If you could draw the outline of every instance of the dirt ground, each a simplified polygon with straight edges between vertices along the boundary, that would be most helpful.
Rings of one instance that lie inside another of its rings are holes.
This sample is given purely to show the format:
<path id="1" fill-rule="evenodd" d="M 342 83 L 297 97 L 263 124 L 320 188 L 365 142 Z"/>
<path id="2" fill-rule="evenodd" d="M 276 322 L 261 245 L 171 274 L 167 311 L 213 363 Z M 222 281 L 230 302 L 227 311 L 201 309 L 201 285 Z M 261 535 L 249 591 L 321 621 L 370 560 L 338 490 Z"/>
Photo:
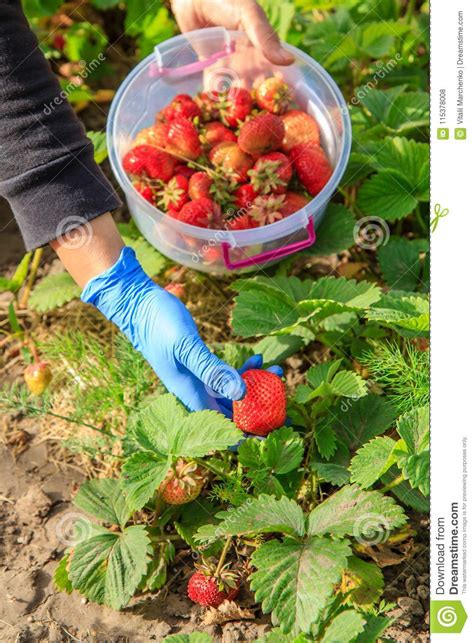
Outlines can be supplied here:
<path id="1" fill-rule="evenodd" d="M 71 528 L 78 512 L 70 501 L 84 475 L 71 456 L 56 442 L 45 438 L 45 419 L 23 418 L 19 415 L 7 415 L 1 418 L 0 434 L 0 641 L 23 643 L 77 641 L 87 643 L 161 641 L 169 634 L 204 630 L 219 642 L 254 641 L 270 629 L 269 619 L 256 610 L 251 595 L 246 593 L 238 599 L 243 612 L 224 615 L 215 611 L 207 613 L 189 601 L 185 595 L 186 578 L 190 571 L 184 550 L 182 560 L 172 569 L 169 584 L 174 591 L 162 590 L 156 594 L 137 599 L 125 610 L 119 612 L 87 602 L 76 593 L 69 595 L 55 591 L 52 579 L 55 567 L 69 543 Z M 428 525 L 420 522 L 409 556 L 399 564 L 384 568 L 387 584 L 385 599 L 395 604 L 389 613 L 396 621 L 385 635 L 393 640 L 419 643 L 429 640 L 427 620 L 428 604 Z M 23 253 L 21 238 L 5 204 L 0 204 L 0 269 L 2 274 L 13 268 Z M 0 385 L 20 375 L 20 364 L 17 369 L 0 375 Z M 0 299 L 1 315 L 6 303 Z"/>

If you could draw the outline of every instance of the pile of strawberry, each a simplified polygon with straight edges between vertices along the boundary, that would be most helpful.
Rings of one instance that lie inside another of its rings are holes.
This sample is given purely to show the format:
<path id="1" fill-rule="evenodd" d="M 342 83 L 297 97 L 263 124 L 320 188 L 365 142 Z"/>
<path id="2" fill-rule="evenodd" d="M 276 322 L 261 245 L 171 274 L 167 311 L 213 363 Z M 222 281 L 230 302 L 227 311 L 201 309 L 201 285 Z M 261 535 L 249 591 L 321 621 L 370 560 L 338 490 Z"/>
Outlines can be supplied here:
<path id="1" fill-rule="evenodd" d="M 170 216 L 192 225 L 215 229 L 242 230 L 266 225 L 290 215 L 305 206 L 311 198 L 320 192 L 332 174 L 332 168 L 320 143 L 320 131 L 316 120 L 296 106 L 291 87 L 276 76 L 264 80 L 254 91 L 236 87 L 223 92 L 201 92 L 194 98 L 182 93 L 157 114 L 155 125 L 139 131 L 133 146 L 123 158 L 123 166 L 135 188 L 145 199 Z"/>

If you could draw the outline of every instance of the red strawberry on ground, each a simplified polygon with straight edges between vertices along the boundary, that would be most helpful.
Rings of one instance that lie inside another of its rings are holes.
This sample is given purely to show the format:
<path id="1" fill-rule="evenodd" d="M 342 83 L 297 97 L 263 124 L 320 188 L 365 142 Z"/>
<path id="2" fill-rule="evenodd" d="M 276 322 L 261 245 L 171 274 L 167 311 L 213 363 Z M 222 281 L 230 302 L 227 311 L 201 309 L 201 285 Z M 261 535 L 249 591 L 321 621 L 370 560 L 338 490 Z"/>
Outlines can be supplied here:
<path id="1" fill-rule="evenodd" d="M 309 193 L 313 196 L 319 193 L 326 184 L 332 174 L 332 168 L 323 150 L 320 146 L 313 143 L 301 143 L 292 148 L 290 155 L 290 159 L 292 162 L 299 179 Z"/>
<path id="2" fill-rule="evenodd" d="M 178 116 L 191 120 L 201 117 L 201 110 L 191 96 L 184 94 L 179 94 L 162 110 L 162 114 L 167 121 L 170 122 L 174 120 Z"/>
<path id="3" fill-rule="evenodd" d="M 213 184 L 211 177 L 205 171 L 200 171 L 194 173 L 190 179 L 189 182 L 188 192 L 191 199 L 195 200 L 196 199 L 203 198 L 212 199 L 210 189 Z"/>
<path id="4" fill-rule="evenodd" d="M 288 216 L 301 209 L 309 203 L 310 199 L 304 195 L 300 193 L 292 192 L 287 192 L 285 196 L 285 200 L 280 210 L 283 216 L 284 217 Z"/>
<path id="5" fill-rule="evenodd" d="M 197 498 L 201 492 L 206 479 L 204 470 L 195 463 L 178 459 L 171 469 L 168 472 L 165 478 L 159 487 L 159 492 L 163 500 L 169 504 L 174 505 L 181 505 L 191 502 Z"/>
<path id="6" fill-rule="evenodd" d="M 175 164 L 175 160 L 167 153 L 155 148 L 150 145 L 141 145 L 132 148 L 124 157 L 122 162 L 124 170 L 128 173 L 134 175 L 139 175 L 146 174 L 147 178 L 156 179 L 162 181 L 168 181 L 173 175 Z"/>
<path id="7" fill-rule="evenodd" d="M 201 129 L 200 138 L 203 145 L 207 148 L 212 147 L 222 142 L 226 141 L 237 142 L 237 137 L 233 131 L 228 128 L 219 121 L 213 121 L 208 123 L 205 123 Z"/>
<path id="8" fill-rule="evenodd" d="M 189 179 L 196 171 L 195 169 L 191 168 L 184 164 L 179 164 L 175 167 L 174 174 L 177 175 L 181 175 Z"/>
<path id="9" fill-rule="evenodd" d="M 239 591 L 239 587 L 226 587 L 225 583 L 221 581 L 214 576 L 205 573 L 201 571 L 197 571 L 189 579 L 187 590 L 188 597 L 194 602 L 203 606 L 216 608 L 225 600 L 233 600 L 237 595 Z"/>
<path id="10" fill-rule="evenodd" d="M 182 175 L 174 175 L 158 194 L 158 205 L 163 209 L 168 212 L 172 210 L 179 211 L 189 199 L 188 194 L 188 179 Z"/>
<path id="11" fill-rule="evenodd" d="M 282 210 L 285 199 L 285 195 L 271 195 L 259 195 L 253 202 L 248 211 L 249 216 L 255 220 L 259 226 L 262 226 L 270 224 L 282 219 L 283 215 Z"/>
<path id="12" fill-rule="evenodd" d="M 293 94 L 289 86 L 282 80 L 275 77 L 271 77 L 260 83 L 255 92 L 255 96 L 257 104 L 260 108 L 275 114 L 282 114 L 287 110 L 293 99 Z"/>
<path id="13" fill-rule="evenodd" d="M 185 286 L 181 283 L 171 283 L 164 287 L 166 291 L 169 292 L 175 296 L 179 299 L 183 301 L 185 299 L 186 295 L 186 291 Z"/>
<path id="14" fill-rule="evenodd" d="M 52 372 L 47 362 L 43 361 L 36 361 L 26 367 L 23 375 L 28 389 L 34 395 L 40 395 L 45 391 L 52 379 Z"/>
<path id="15" fill-rule="evenodd" d="M 271 192 L 275 194 L 281 194 L 286 191 L 288 184 L 292 177 L 292 167 L 290 162 L 286 156 L 280 152 L 271 152 L 260 157 L 252 168 L 248 173 L 252 187 L 259 193 L 264 194 L 268 194 Z"/>
<path id="16" fill-rule="evenodd" d="M 216 101 L 218 106 L 220 119 L 226 126 L 233 127 L 238 127 L 251 112 L 253 105 L 253 101 L 252 96 L 249 91 L 243 88 L 236 87 L 232 87 L 227 92 L 219 93 Z"/>
<path id="17" fill-rule="evenodd" d="M 171 215 L 185 223 L 199 227 L 210 228 L 214 227 L 220 218 L 221 212 L 220 206 L 212 200 L 207 198 L 201 198 L 187 202 L 178 213 Z"/>
<path id="18" fill-rule="evenodd" d="M 148 201 L 153 204 L 155 204 L 155 196 L 152 188 L 148 185 L 139 181 L 137 181 L 132 184 L 136 191 Z"/>
<path id="19" fill-rule="evenodd" d="M 305 112 L 298 110 L 291 110 L 282 115 L 282 119 L 285 131 L 282 146 L 283 151 L 288 152 L 297 144 L 311 142 L 319 145 L 320 137 L 320 132 L 319 127 L 315 119 Z"/>
<path id="20" fill-rule="evenodd" d="M 166 148 L 169 153 L 176 156 L 181 159 L 195 160 L 201 155 L 202 150 L 197 129 L 192 122 L 181 116 L 177 116 L 167 127 L 166 138 Z"/>
<path id="21" fill-rule="evenodd" d="M 276 375 L 265 370 L 252 369 L 245 372 L 242 376 L 246 385 L 246 393 L 243 399 L 233 402 L 233 420 L 237 427 L 246 432 L 261 436 L 265 436 L 273 430 L 284 425 L 286 418 L 286 398 L 285 387 L 281 379 Z"/>
<path id="22" fill-rule="evenodd" d="M 284 128 L 282 118 L 276 115 L 268 113 L 264 113 L 256 116 L 250 120 L 244 123 L 240 130 L 238 141 L 239 146 L 244 152 L 254 155 L 261 155 L 280 148 L 284 135 Z"/>
<path id="23" fill-rule="evenodd" d="M 231 177 L 240 182 L 246 181 L 248 170 L 252 167 L 253 163 L 252 157 L 244 152 L 237 143 L 231 142 L 222 142 L 210 150 L 209 155 L 209 159 L 215 167 L 220 167 Z"/>
<path id="24" fill-rule="evenodd" d="M 246 183 L 239 186 L 235 191 L 233 195 L 235 204 L 239 209 L 244 208 L 249 208 L 250 206 L 258 195 L 258 194 L 250 183 Z"/>

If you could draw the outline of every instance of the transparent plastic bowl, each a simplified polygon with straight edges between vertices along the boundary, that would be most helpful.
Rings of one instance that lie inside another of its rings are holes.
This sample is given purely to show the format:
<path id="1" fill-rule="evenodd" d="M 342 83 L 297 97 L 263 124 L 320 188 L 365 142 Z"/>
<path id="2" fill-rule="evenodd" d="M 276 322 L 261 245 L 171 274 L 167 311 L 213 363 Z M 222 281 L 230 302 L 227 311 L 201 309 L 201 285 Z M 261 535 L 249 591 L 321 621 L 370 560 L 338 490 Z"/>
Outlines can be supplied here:
<path id="1" fill-rule="evenodd" d="M 203 271 L 223 274 L 232 271 L 239 272 L 264 266 L 309 246 L 315 241 L 315 230 L 323 218 L 327 204 L 341 179 L 350 153 L 351 130 L 347 107 L 337 86 L 329 74 L 309 56 L 295 47 L 283 44 L 295 57 L 295 63 L 287 67 L 272 65 L 253 47 L 244 33 L 216 27 L 194 31 L 163 42 L 126 77 L 116 94 L 108 117 L 107 130 L 108 149 L 113 171 L 124 191 L 132 217 L 145 238 L 162 253 L 178 263 Z M 156 113 L 170 102 L 179 93 L 195 94 L 204 89 L 221 90 L 226 87 L 239 85 L 250 88 L 264 78 L 278 74 L 293 88 L 298 106 L 317 119 L 321 132 L 321 142 L 333 167 L 333 174 L 321 192 L 302 209 L 275 223 L 254 229 L 239 231 L 210 230 L 183 223 L 158 210 L 137 193 L 122 167 L 121 161 L 139 131 L 154 124 Z"/>

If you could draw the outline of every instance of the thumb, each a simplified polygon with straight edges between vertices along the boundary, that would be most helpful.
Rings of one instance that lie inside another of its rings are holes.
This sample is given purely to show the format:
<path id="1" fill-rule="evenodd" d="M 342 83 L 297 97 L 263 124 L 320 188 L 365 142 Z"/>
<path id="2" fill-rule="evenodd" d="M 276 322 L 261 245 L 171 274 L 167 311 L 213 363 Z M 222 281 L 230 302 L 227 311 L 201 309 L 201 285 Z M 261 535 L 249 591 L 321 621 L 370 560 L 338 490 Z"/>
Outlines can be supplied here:
<path id="1" fill-rule="evenodd" d="M 278 36 L 271 26 L 263 9 L 256 1 L 242 2 L 241 13 L 241 23 L 250 40 L 255 47 L 261 50 L 265 57 L 271 62 L 277 65 L 288 65 L 294 63 L 294 58 L 292 54 L 287 51 L 282 47 Z"/>
<path id="2" fill-rule="evenodd" d="M 223 397 L 234 400 L 240 400 L 245 394 L 245 384 L 238 371 L 226 363 L 213 354 L 197 334 L 186 336 L 180 341 L 176 349 L 176 358 L 203 383 L 209 392 L 213 392 Z"/>

